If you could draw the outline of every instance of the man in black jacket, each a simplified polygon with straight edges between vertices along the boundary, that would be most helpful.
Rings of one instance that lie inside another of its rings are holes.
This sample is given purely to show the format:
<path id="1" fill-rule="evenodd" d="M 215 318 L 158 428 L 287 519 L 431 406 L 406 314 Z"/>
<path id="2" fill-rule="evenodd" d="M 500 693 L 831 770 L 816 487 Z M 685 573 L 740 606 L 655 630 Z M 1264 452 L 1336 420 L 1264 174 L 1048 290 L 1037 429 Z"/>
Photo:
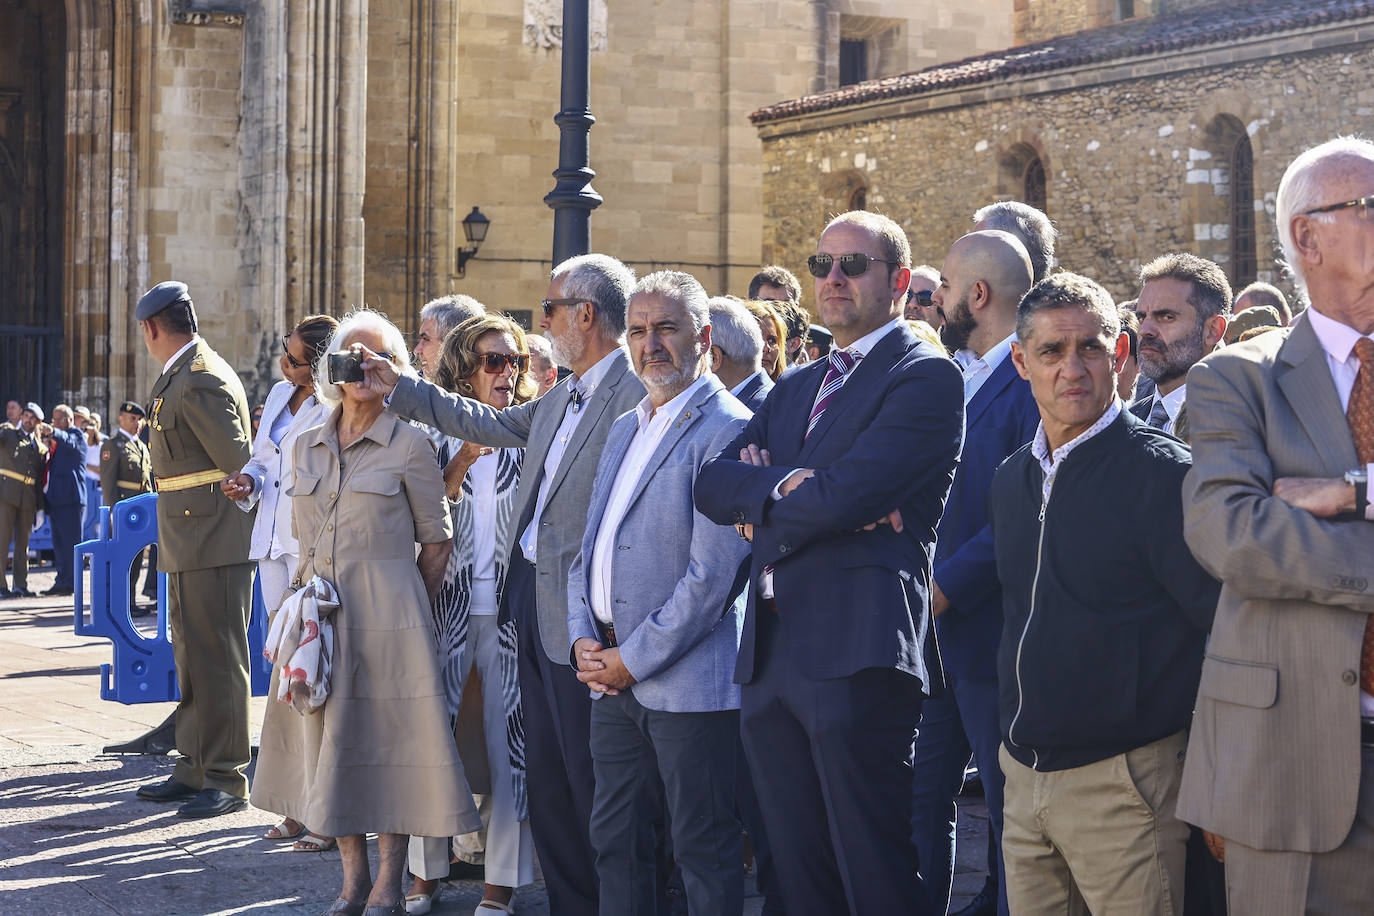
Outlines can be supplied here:
<path id="1" fill-rule="evenodd" d="M 1115 381 L 1129 348 L 1108 293 L 1088 278 L 1060 272 L 1034 285 L 1019 305 L 1013 363 L 1030 384 L 1042 418 L 1035 438 L 1001 465 L 993 484 L 991 518 L 1005 617 L 998 662 L 1005 787 L 1003 843 L 1009 906 L 1017 914 L 1064 913 L 1075 899 L 1096 914 L 1180 912 L 1188 826 L 1174 816 L 1187 728 L 1198 684 L 1204 643 L 1220 588 L 1197 564 L 1182 538 L 1181 483 L 1191 463 L 1187 446 L 1123 411 Z"/>

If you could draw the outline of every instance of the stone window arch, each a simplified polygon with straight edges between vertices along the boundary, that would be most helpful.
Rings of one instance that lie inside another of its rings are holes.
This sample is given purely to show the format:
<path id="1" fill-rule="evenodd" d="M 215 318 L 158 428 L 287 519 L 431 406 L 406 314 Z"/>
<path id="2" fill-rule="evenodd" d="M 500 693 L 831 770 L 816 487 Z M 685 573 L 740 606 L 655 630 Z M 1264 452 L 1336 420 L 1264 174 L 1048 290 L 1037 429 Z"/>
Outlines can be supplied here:
<path id="1" fill-rule="evenodd" d="M 1201 131 L 1197 146 L 1191 148 L 1186 172 L 1185 217 L 1193 225 L 1194 252 L 1221 265 L 1234 287 L 1239 288 L 1257 279 L 1258 238 L 1256 225 L 1253 146 L 1244 123 L 1235 115 L 1222 113 L 1214 116 Z"/>
<path id="2" fill-rule="evenodd" d="M 870 185 L 866 176 L 858 170 L 853 168 L 821 175 L 820 191 L 827 208 L 839 212 L 867 208 L 870 192 Z"/>
<path id="3" fill-rule="evenodd" d="M 1004 200 L 1018 200 L 1048 213 L 1048 170 L 1044 159 L 1038 150 L 1028 142 L 1017 142 L 998 158 L 998 198 Z"/>
<path id="4" fill-rule="evenodd" d="M 1232 259 L 1231 282 L 1238 289 L 1254 281 L 1257 273 L 1257 248 L 1253 149 L 1247 132 L 1241 130 L 1232 147 L 1230 161 L 1231 258 Z"/>

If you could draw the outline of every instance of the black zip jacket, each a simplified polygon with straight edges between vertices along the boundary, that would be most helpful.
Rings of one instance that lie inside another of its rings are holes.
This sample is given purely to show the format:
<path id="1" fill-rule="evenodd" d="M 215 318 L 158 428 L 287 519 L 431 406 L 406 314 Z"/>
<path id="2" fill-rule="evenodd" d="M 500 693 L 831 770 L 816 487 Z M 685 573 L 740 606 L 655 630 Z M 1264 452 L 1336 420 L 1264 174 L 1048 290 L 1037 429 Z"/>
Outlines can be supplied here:
<path id="1" fill-rule="evenodd" d="M 1004 593 L 1004 622 L 998 660 L 1001 729 L 1011 756 L 1040 771 L 1070 769 L 1115 756 L 1187 728 L 1197 692 L 1205 638 L 1215 612 L 1220 586 L 1196 563 L 1183 538 L 1181 483 L 1192 461 L 1187 445 L 1153 428 L 1124 410 L 1107 428 L 1071 451 L 1058 470 L 1047 502 L 1042 502 L 1043 471 L 1028 444 L 1009 457 L 994 477 L 990 511 L 998 571 Z"/>

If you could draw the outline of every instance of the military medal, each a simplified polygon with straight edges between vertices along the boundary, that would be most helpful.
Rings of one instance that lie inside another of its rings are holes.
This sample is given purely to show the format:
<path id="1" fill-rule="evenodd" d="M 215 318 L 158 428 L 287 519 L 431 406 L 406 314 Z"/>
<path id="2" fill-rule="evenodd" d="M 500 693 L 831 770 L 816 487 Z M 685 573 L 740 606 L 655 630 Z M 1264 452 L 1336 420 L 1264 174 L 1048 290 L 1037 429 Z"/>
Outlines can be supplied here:
<path id="1" fill-rule="evenodd" d="M 159 413 L 163 400 L 162 396 L 154 399 L 152 404 L 151 421 L 154 428 L 160 431 L 161 427 L 159 423 Z"/>

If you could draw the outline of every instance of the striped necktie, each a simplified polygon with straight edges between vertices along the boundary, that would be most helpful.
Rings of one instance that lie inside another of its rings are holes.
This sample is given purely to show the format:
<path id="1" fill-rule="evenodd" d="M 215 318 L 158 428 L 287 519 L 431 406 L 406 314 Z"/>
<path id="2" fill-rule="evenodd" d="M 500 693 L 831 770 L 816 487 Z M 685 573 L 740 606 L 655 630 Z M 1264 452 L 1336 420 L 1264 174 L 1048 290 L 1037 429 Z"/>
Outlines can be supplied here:
<path id="1" fill-rule="evenodd" d="M 1170 418 L 1162 397 L 1156 392 L 1154 399 L 1148 418 L 1147 423 L 1154 428 L 1163 431 L 1167 425 Z"/>
<path id="2" fill-rule="evenodd" d="M 1362 336 L 1355 344 L 1354 350 L 1360 361 L 1360 367 L 1347 405 L 1347 417 L 1358 458 L 1361 463 L 1367 465 L 1374 462 L 1374 340 Z M 1374 614 L 1367 619 L 1363 636 L 1360 669 L 1360 686 L 1365 693 L 1374 694 Z"/>
<path id="3" fill-rule="evenodd" d="M 841 349 L 834 349 L 829 354 L 829 366 L 809 417 L 805 438 L 808 438 L 831 401 L 843 385 L 848 374 L 862 357 Z"/>

